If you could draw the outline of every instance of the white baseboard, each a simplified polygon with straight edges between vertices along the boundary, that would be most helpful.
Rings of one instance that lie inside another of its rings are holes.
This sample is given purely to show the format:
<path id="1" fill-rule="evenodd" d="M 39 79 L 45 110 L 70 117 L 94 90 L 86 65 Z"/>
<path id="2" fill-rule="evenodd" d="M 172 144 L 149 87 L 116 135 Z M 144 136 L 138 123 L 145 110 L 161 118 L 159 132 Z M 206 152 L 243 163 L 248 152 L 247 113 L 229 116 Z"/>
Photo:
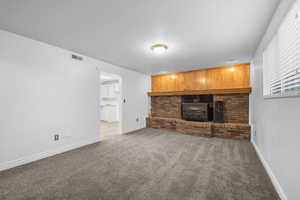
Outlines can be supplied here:
<path id="1" fill-rule="evenodd" d="M 268 174 L 275 188 L 281 199 L 282 200 L 288 200 L 287 196 L 285 195 L 284 191 L 276 177 L 273 172 L 266 160 L 264 158 L 262 154 L 257 146 L 254 141 L 251 141 L 251 142 L 254 147 L 259 158 Z"/>
<path id="2" fill-rule="evenodd" d="M 80 142 L 73 144 L 68 145 L 51 150 L 42 152 L 28 156 L 23 157 L 18 159 L 13 160 L 2 163 L 0 163 L 0 171 L 1 171 L 15 167 L 29 163 L 58 154 L 75 149 L 81 147 L 91 144 L 99 142 L 101 140 L 98 138 L 93 138 L 95 139 L 91 139 Z"/>
<path id="3" fill-rule="evenodd" d="M 122 134 L 121 132 L 121 136 L 123 133 L 125 135 L 130 133 L 133 132 L 146 128 L 146 126 L 145 126 L 138 128 L 129 130 L 128 132 L 128 130 L 123 132 Z"/>

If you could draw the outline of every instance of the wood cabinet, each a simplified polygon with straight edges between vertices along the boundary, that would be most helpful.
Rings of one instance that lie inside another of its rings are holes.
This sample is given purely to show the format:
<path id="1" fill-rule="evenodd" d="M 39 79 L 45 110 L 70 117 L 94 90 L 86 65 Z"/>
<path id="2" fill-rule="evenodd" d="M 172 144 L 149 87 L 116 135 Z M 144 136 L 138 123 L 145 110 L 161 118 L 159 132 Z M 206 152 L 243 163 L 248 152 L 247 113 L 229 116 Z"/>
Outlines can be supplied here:
<path id="1" fill-rule="evenodd" d="M 172 73 L 174 74 L 170 74 L 158 75 L 152 76 L 152 91 L 158 92 L 162 92 L 179 91 L 183 91 L 184 89 L 184 78 L 182 73 Z"/>
<path id="2" fill-rule="evenodd" d="M 205 91 L 205 93 L 209 93 L 209 90 L 226 90 L 228 94 L 229 89 L 250 89 L 250 63 L 246 64 L 242 64 L 207 69 L 176 73 L 171 74 L 157 75 L 152 76 L 152 93 L 165 92 L 189 92 L 195 93 L 195 91 Z M 248 90 L 241 90 L 244 91 L 250 91 Z"/>
<path id="3" fill-rule="evenodd" d="M 207 70 L 207 81 L 208 89 L 220 89 L 241 88 L 249 88 L 250 86 L 250 71 L 249 64 L 243 64 L 239 65 L 236 65 L 210 69 Z"/>
<path id="4" fill-rule="evenodd" d="M 185 91 L 202 90 L 207 90 L 208 87 L 207 82 L 207 70 L 199 70 L 195 71 L 183 72 L 184 80 L 184 89 Z"/>

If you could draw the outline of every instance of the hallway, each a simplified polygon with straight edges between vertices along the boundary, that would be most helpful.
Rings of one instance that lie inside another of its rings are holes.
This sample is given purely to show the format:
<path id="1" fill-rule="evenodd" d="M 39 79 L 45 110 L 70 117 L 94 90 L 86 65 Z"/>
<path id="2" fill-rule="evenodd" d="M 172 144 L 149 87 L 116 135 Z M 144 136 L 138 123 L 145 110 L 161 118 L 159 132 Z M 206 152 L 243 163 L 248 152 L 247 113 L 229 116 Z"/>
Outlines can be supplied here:
<path id="1" fill-rule="evenodd" d="M 101 139 L 107 138 L 119 135 L 121 134 L 120 131 L 120 122 L 118 121 L 110 122 L 102 120 L 101 119 L 100 130 L 100 135 Z"/>

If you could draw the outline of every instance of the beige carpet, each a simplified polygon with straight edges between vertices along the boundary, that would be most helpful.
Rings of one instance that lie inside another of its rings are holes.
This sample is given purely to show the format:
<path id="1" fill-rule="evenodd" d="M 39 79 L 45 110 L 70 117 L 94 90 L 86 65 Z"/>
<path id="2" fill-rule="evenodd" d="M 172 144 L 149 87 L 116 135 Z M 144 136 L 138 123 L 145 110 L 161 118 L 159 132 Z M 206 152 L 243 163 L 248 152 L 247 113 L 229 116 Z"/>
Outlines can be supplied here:
<path id="1" fill-rule="evenodd" d="M 245 141 L 239 141 L 183 135 L 154 129 L 143 129 L 127 135 L 116 136 L 98 143 L 9 170 L 0 173 L 0 200 L 7 200 L 275 200 L 279 199 L 270 181 L 251 144 Z"/>

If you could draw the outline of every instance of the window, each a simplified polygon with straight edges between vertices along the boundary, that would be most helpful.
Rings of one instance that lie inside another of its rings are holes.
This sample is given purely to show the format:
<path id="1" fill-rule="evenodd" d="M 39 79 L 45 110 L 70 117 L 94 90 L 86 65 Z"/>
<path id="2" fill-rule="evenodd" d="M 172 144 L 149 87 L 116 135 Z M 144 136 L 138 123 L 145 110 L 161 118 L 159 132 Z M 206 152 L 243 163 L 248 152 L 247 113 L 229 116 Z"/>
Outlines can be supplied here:
<path id="1" fill-rule="evenodd" d="M 299 0 L 297 0 L 283 21 L 276 34 L 269 44 L 265 50 L 263 54 L 264 90 L 264 96 L 280 96 L 289 96 L 300 95 L 300 5 Z"/>

